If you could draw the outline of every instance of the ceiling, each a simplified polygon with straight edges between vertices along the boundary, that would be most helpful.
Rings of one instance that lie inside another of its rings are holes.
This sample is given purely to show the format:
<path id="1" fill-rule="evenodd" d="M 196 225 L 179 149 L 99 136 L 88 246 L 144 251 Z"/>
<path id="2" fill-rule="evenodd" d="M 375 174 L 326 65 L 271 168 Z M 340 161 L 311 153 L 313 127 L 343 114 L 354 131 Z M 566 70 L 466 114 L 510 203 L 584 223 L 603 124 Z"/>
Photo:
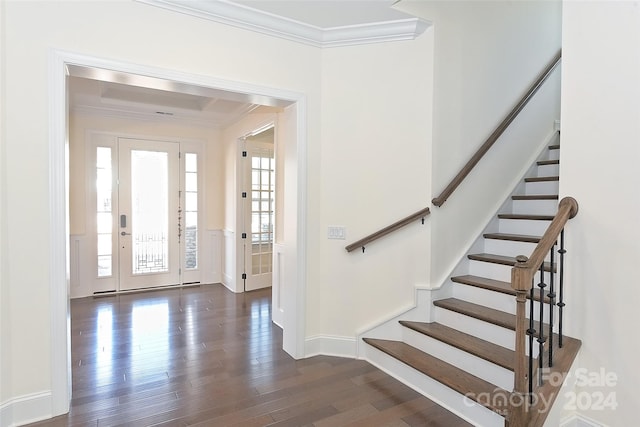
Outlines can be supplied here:
<path id="1" fill-rule="evenodd" d="M 137 0 L 138 2 L 227 24 L 319 47 L 330 47 L 386 41 L 413 39 L 428 27 L 428 23 L 391 7 L 401 0 L 233 0 Z M 72 111 L 155 120 L 175 120 L 210 127 L 224 128 L 250 113 L 256 111 L 276 111 L 287 104 L 277 100 L 189 85 L 150 77 L 128 75 L 123 73 L 69 66 L 69 106 Z"/>

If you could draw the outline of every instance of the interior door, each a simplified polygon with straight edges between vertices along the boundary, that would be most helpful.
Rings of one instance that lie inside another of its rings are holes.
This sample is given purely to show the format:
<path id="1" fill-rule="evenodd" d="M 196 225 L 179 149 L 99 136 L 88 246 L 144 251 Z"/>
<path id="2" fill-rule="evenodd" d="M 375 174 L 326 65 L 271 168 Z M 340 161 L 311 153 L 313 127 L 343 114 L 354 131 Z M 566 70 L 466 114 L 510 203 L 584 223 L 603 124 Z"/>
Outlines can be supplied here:
<path id="1" fill-rule="evenodd" d="M 119 182 L 117 230 L 119 263 L 119 290 L 126 290 L 179 284 L 180 280 L 179 236 L 181 216 L 179 210 L 179 144 L 170 142 L 119 138 L 118 145 L 119 167 Z"/>
<path id="2" fill-rule="evenodd" d="M 275 192 L 275 164 L 273 144 L 247 141 L 246 146 L 245 172 L 246 194 L 243 205 L 245 226 L 244 241 L 245 290 L 253 290 L 271 286 L 272 284 Z"/>

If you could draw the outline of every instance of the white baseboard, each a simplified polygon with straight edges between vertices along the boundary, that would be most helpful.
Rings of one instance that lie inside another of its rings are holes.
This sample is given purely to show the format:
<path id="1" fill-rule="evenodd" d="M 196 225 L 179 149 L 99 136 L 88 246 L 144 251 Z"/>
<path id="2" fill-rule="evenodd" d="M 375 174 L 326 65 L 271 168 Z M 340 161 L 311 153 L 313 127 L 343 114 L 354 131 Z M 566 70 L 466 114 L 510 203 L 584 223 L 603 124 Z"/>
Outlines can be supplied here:
<path id="1" fill-rule="evenodd" d="M 325 355 L 350 358 L 356 358 L 356 339 L 352 337 L 328 336 L 316 336 L 305 339 L 305 356 L 309 357 L 317 355 Z"/>
<path id="2" fill-rule="evenodd" d="M 13 427 L 52 418 L 52 395 L 50 391 L 46 392 L 36 393 L 20 396 L 9 400 L 0 405 L 0 427 Z"/>
<path id="3" fill-rule="evenodd" d="M 575 414 L 565 419 L 561 422 L 560 427 L 607 427 L 607 425 L 598 422 L 582 415 L 578 414 Z"/>

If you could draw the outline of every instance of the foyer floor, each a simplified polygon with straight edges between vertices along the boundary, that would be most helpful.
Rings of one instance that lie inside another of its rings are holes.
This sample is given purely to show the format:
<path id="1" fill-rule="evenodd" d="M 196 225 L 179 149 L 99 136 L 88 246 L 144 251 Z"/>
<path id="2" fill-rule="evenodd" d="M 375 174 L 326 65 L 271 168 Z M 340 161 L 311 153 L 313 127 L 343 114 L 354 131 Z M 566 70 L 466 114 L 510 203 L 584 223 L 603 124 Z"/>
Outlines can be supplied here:
<path id="1" fill-rule="evenodd" d="M 271 294 L 269 289 L 235 295 L 221 285 L 204 285 L 194 287 L 71 300 L 73 394 L 70 414 L 29 426 L 296 426 L 439 426 L 454 427 L 471 425 L 364 361 L 344 358 L 321 356 L 296 361 L 282 350 L 282 331 L 271 322 Z"/>

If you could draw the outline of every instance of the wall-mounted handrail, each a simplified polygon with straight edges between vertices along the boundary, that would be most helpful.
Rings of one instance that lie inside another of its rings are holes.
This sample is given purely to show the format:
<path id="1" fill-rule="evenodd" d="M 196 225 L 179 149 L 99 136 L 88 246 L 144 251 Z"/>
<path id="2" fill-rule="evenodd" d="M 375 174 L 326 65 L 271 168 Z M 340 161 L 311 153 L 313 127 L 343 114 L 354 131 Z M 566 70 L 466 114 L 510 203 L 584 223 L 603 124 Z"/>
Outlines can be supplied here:
<path id="1" fill-rule="evenodd" d="M 376 240 L 416 220 L 421 219 L 423 223 L 426 216 L 430 214 L 430 208 L 425 208 L 398 221 L 367 236 L 345 247 L 348 253 L 358 248 L 362 248 L 363 252 L 367 244 Z"/>
<path id="2" fill-rule="evenodd" d="M 559 63 L 561 59 L 561 52 L 560 50 L 546 68 L 538 77 L 534 83 L 516 105 L 509 113 L 471 158 L 439 195 L 432 200 L 433 205 L 440 207 L 451 195 L 462 182 L 480 160 L 484 156 L 517 116 L 548 78 Z"/>
<path id="3" fill-rule="evenodd" d="M 511 285 L 516 293 L 515 357 L 513 394 L 518 397 L 510 400 L 514 401 L 510 410 L 509 425 L 528 425 L 528 420 L 532 414 L 530 408 L 533 403 L 534 379 L 538 375 L 538 386 L 542 385 L 545 358 L 549 367 L 553 367 L 554 333 L 554 312 L 558 309 L 558 347 L 562 347 L 562 327 L 563 309 L 565 305 L 563 294 L 564 256 L 566 251 L 564 245 L 564 228 L 569 219 L 575 217 L 578 211 L 578 203 L 574 198 L 566 197 L 560 201 L 557 213 L 529 258 L 522 255 L 516 257 L 516 263 L 511 271 Z M 550 257 L 548 280 L 545 279 L 545 258 L 548 253 Z M 556 245 L 560 244 L 558 265 L 554 261 Z M 537 367 L 533 358 L 534 348 L 537 344 L 538 350 Z M 536 285 L 537 289 L 533 285 L 535 274 L 540 271 L 540 278 Z M 534 310 L 534 301 L 538 291 L 538 310 Z M 557 271 L 558 277 L 558 287 L 556 290 L 554 277 Z M 529 319 L 527 319 L 527 298 L 529 303 Z M 543 320 L 547 316 L 549 324 L 545 327 Z M 536 311 L 540 312 L 536 323 Z M 545 316 L 545 305 L 549 310 Z M 546 350 L 547 358 L 543 357 Z"/>

